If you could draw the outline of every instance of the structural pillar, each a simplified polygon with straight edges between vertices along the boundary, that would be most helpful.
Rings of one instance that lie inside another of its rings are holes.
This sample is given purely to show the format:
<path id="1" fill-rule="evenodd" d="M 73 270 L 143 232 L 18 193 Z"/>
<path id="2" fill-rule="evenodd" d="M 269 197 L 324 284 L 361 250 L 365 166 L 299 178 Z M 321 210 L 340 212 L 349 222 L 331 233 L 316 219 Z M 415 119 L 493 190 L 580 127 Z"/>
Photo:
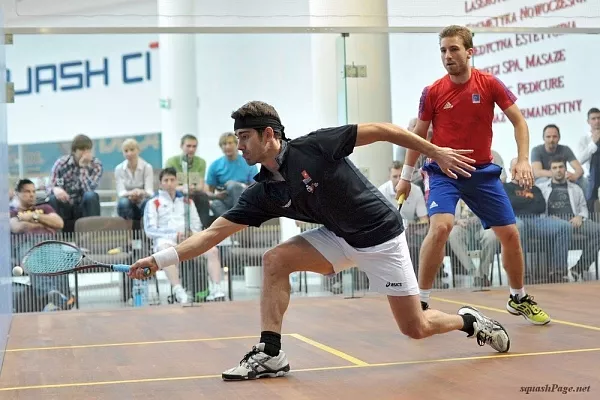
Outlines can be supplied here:
<path id="1" fill-rule="evenodd" d="M 0 9 L 0 194 L 0 308 L 0 373 L 3 365 L 3 359 L 11 325 L 13 311 L 12 276 L 10 224 L 9 219 L 9 171 L 7 117 L 7 103 L 14 102 L 6 89 L 6 67 L 5 44 L 10 45 L 13 41 L 4 36 L 4 19 L 1 6 Z"/>
<path id="2" fill-rule="evenodd" d="M 311 39 L 313 92 L 313 114 L 318 127 L 332 126 L 349 123 L 382 122 L 391 122 L 392 115 L 391 111 L 389 37 L 388 33 L 350 34 L 346 37 L 336 34 L 320 34 L 313 34 Z M 387 0 L 309 0 L 309 7 L 312 27 L 362 26 L 388 27 Z M 378 186 L 389 179 L 389 168 L 393 160 L 394 147 L 391 143 L 380 142 L 356 148 L 350 158 L 374 185 Z M 349 73 L 357 73 L 358 77 L 344 77 L 345 66 L 356 66 Z"/>
<path id="3" fill-rule="evenodd" d="M 181 152 L 180 145 L 180 138 L 186 134 L 198 135 L 198 104 L 196 72 L 196 43 L 194 34 L 159 34 L 160 91 L 162 142 L 162 151 L 163 163 L 168 158 Z M 194 0 L 158 0 L 158 23 L 160 27 L 179 26 L 194 26 Z M 198 137 L 200 147 L 202 144 L 202 139 Z"/>

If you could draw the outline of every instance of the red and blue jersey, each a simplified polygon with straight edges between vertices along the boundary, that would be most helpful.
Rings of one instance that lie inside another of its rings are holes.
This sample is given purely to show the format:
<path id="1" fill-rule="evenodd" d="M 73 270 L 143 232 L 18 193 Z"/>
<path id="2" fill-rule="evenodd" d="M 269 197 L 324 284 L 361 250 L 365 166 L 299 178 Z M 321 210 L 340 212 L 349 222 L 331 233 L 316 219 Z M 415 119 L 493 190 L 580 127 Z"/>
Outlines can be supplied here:
<path id="1" fill-rule="evenodd" d="M 432 143 L 441 147 L 449 147 L 455 149 L 472 149 L 473 153 L 466 155 L 476 160 L 477 165 L 487 164 L 492 161 L 491 147 L 493 134 L 492 127 L 496 103 L 504 111 L 516 102 L 516 97 L 496 76 L 471 68 L 471 77 L 466 83 L 462 84 L 453 83 L 448 75 L 438 80 L 423 90 L 420 100 L 418 118 L 423 121 L 431 121 L 433 125 Z"/>

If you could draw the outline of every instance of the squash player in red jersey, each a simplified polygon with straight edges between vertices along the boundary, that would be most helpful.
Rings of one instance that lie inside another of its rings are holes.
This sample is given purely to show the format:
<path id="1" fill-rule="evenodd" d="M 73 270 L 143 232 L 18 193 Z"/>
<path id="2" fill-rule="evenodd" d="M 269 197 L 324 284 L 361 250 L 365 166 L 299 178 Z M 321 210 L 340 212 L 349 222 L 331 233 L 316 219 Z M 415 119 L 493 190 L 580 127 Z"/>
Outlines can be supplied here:
<path id="1" fill-rule="evenodd" d="M 502 169 L 491 161 L 492 127 L 495 105 L 499 106 L 513 125 L 518 149 L 517 162 L 511 172 L 522 187 L 529 188 L 533 185 L 533 173 L 528 159 L 529 147 L 529 135 L 527 123 L 516 104 L 516 97 L 496 76 L 471 68 L 470 61 L 474 51 L 472 33 L 465 27 L 453 25 L 445 28 L 439 35 L 441 59 L 448 74 L 424 89 L 420 100 L 418 118 L 414 132 L 424 138 L 431 124 L 433 124 L 433 135 L 430 142 L 439 146 L 457 149 L 469 148 L 474 150 L 470 157 L 475 160 L 476 171 L 466 176 L 461 176 L 440 167 L 435 161 L 427 160 L 422 169 L 430 221 L 429 233 L 422 244 L 418 278 L 422 308 L 428 310 L 431 289 L 439 267 L 443 260 L 446 242 L 454 224 L 454 216 L 457 202 L 461 198 L 479 218 L 485 229 L 493 229 L 501 243 L 503 263 L 510 283 L 510 294 L 506 307 L 509 313 L 522 316 L 533 324 L 543 325 L 550 322 L 550 318 L 524 289 L 524 259 L 514 213 L 510 202 L 499 179 Z M 411 188 L 410 181 L 419 152 L 408 149 L 401 178 L 397 188 L 397 198 L 407 198 Z"/>

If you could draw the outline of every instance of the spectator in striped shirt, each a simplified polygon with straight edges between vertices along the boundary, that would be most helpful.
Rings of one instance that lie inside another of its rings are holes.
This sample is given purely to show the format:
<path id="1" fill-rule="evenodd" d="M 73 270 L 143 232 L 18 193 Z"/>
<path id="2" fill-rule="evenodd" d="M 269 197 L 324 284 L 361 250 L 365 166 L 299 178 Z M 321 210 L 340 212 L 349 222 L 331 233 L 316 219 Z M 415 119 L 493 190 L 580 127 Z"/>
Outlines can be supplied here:
<path id="1" fill-rule="evenodd" d="M 102 162 L 92 154 L 93 143 L 91 139 L 84 135 L 78 135 L 72 140 L 71 154 L 60 157 L 54 164 L 51 173 L 48 189 L 50 197 L 49 202 L 65 222 L 65 231 L 72 231 L 76 220 L 82 217 L 95 216 L 100 216 L 100 204 L 99 195 L 95 192 L 103 172 Z"/>

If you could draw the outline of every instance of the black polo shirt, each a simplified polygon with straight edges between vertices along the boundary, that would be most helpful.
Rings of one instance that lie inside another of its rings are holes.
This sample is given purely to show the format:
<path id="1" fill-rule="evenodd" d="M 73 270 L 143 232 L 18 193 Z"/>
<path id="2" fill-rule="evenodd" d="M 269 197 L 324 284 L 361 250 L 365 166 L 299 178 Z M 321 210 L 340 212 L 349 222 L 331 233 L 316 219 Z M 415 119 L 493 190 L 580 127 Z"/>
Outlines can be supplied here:
<path id="1" fill-rule="evenodd" d="M 357 125 L 347 125 L 334 128 L 322 129 L 287 142 L 282 141 L 282 149 L 277 158 L 280 173 L 286 181 L 275 181 L 269 171 L 263 166 L 255 178 L 256 182 L 245 190 L 236 205 L 222 216 L 233 223 L 258 227 L 264 222 L 273 218 L 284 217 L 296 220 L 321 224 L 343 239 L 352 246 L 358 248 L 371 247 L 385 242 L 403 233 L 402 218 L 398 210 L 386 200 L 384 196 L 358 169 L 347 157 L 353 152 L 357 137 Z"/>

